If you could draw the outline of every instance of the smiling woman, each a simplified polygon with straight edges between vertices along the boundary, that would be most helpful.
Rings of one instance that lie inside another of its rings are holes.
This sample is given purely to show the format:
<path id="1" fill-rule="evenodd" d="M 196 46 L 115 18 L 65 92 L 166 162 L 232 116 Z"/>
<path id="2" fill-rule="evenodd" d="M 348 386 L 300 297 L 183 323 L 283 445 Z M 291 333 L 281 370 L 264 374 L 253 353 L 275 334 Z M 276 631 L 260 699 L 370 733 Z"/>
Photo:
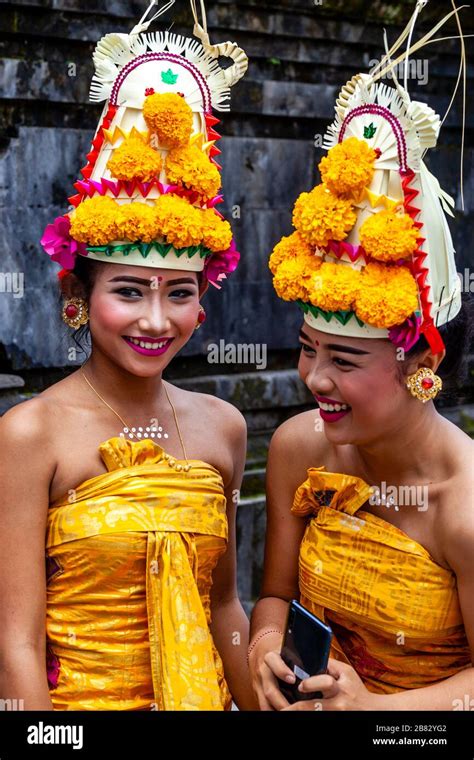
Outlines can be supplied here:
<path id="1" fill-rule="evenodd" d="M 322 184 L 297 199 L 293 214 L 294 232 L 276 245 L 269 262 L 277 295 L 288 301 L 296 301 L 304 313 L 298 373 L 320 407 L 286 421 L 275 433 L 270 448 L 267 475 L 267 530 L 263 586 L 253 614 L 249 663 L 260 708 L 268 710 L 450 710 L 474 697 L 474 580 L 473 441 L 436 411 L 434 401 L 446 380 L 456 374 L 463 353 L 469 350 L 470 304 L 462 301 L 451 238 L 444 213 L 454 204 L 422 162 L 426 149 L 436 144 L 440 119 L 427 105 L 411 101 L 406 89 L 377 84 L 377 72 L 355 76 L 342 90 L 337 101 L 336 117 L 326 136 L 327 156 L 319 163 Z M 290 668 L 280 654 L 288 601 L 294 598 L 332 629 L 333 637 L 327 672 L 307 673 L 298 687 L 302 698 L 290 705 L 280 689 L 278 679 L 295 683 L 302 666 Z"/>
<path id="2" fill-rule="evenodd" d="M 87 331 L 91 346 L 89 358 L 79 369 L 34 398 L 10 410 L 1 420 L 3 479 L 0 534 L 0 697 L 22 699 L 26 709 L 93 710 L 229 710 L 233 699 L 242 710 L 254 706 L 245 660 L 249 625 L 236 592 L 235 498 L 242 480 L 246 447 L 246 424 L 238 410 L 215 397 L 181 390 L 162 379 L 163 372 L 206 317 L 200 301 L 210 283 L 222 280 L 239 262 L 229 224 L 214 209 L 221 180 L 213 146 L 217 136 L 212 107 L 223 108 L 231 86 L 245 71 L 243 50 L 239 55 L 240 64 L 222 71 L 206 34 L 204 45 L 172 34 L 136 34 L 107 35 L 96 47 L 92 98 L 108 101 L 71 203 L 74 209 L 47 227 L 41 243 L 52 260 L 61 264 L 62 317 L 79 341 Z M 172 152 L 172 185 L 168 183 L 167 161 Z"/>
<path id="3" fill-rule="evenodd" d="M 154 268 L 139 267 L 131 271 L 126 264 L 113 266 L 102 262 L 78 256 L 71 274 L 64 274 L 61 279 L 61 289 L 67 300 L 79 295 L 90 305 L 93 290 L 95 289 L 94 301 L 96 308 L 100 304 L 104 314 L 110 313 L 108 301 L 102 299 L 109 294 L 112 304 L 117 304 L 117 298 L 111 296 L 119 296 L 121 304 L 134 304 L 135 312 L 138 304 L 154 297 L 157 302 L 184 303 L 192 303 L 194 315 L 196 298 L 204 295 L 207 285 L 201 272 L 183 275 L 182 270 L 158 270 Z M 170 336 L 136 335 L 122 334 L 123 339 L 127 341 L 131 347 L 136 347 L 145 355 L 160 355 L 169 349 L 173 340 Z M 84 339 L 90 338 L 89 321 L 75 329 L 73 336 L 82 351 Z M 202 305 L 193 324 L 195 330 L 205 319 L 205 312 Z M 140 276 L 149 273 L 149 277 Z"/>

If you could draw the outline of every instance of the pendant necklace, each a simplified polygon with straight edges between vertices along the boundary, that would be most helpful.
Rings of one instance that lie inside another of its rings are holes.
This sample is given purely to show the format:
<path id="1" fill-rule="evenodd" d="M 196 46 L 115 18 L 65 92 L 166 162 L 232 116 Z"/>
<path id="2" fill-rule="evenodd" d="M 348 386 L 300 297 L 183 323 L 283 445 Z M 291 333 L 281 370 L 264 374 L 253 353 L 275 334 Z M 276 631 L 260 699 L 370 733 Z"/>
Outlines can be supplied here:
<path id="1" fill-rule="evenodd" d="M 139 439 L 158 438 L 168 438 L 168 434 L 163 432 L 163 428 L 160 426 L 156 427 L 154 426 L 142 428 L 129 426 L 116 410 L 115 411 L 102 396 L 97 391 L 87 377 L 82 368 L 80 370 L 87 384 L 99 399 L 119 418 L 123 425 L 123 432 L 119 434 L 121 438 Z M 163 388 L 172 412 L 183 452 L 183 458 L 186 464 L 182 465 L 167 453 L 163 452 L 163 455 L 169 466 L 179 472 L 180 471 L 188 472 L 192 467 L 188 461 L 184 444 L 179 425 L 175 408 L 163 382 Z"/>

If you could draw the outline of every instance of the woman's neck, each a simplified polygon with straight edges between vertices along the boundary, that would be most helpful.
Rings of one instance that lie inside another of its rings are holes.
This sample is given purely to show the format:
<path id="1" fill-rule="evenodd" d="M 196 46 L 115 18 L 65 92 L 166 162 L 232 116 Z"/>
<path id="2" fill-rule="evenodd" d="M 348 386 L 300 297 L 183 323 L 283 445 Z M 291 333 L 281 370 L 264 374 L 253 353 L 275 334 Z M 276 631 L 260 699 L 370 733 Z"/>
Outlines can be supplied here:
<path id="1" fill-rule="evenodd" d="M 448 466 L 447 460 L 442 454 L 440 444 L 443 434 L 442 429 L 445 423 L 431 401 L 412 414 L 406 416 L 402 423 L 390 430 L 384 430 L 379 439 L 366 445 L 357 446 L 357 456 L 367 482 L 376 483 L 382 481 L 393 484 L 408 483 L 412 481 L 425 482 L 434 482 L 445 477 Z"/>
<path id="2" fill-rule="evenodd" d="M 161 373 L 150 377 L 140 377 L 129 372 L 111 361 L 100 353 L 92 351 L 90 356 L 81 369 L 96 391 L 112 406 L 116 406 L 120 409 L 154 410 L 162 398 L 163 384 Z"/>

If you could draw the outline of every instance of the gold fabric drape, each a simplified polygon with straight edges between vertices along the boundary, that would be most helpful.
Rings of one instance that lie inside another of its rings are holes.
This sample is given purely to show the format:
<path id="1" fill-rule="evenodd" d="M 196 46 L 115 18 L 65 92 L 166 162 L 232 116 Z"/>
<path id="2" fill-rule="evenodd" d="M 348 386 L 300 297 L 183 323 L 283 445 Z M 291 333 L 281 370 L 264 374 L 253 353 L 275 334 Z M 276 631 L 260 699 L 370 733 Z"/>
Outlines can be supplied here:
<path id="1" fill-rule="evenodd" d="M 210 593 L 213 569 L 226 548 L 227 538 L 226 502 L 221 475 L 212 465 L 191 459 L 192 470 L 180 473 L 168 465 L 162 448 L 151 440 L 131 441 L 115 437 L 98 446 L 108 472 L 86 481 L 50 506 L 47 527 L 47 622 L 48 677 L 54 709 L 67 710 L 229 710 L 231 703 L 221 660 L 210 635 Z"/>
<path id="2" fill-rule="evenodd" d="M 292 512 L 308 519 L 299 557 L 299 584 L 302 604 L 332 627 L 334 634 L 331 656 L 352 665 L 371 692 L 389 693 L 426 686 L 446 678 L 472 664 L 460 610 L 455 575 L 437 564 L 426 549 L 402 531 L 381 518 L 361 509 L 372 493 L 369 485 L 359 478 L 325 471 L 325 467 L 308 469 L 308 478 L 296 491 Z"/>

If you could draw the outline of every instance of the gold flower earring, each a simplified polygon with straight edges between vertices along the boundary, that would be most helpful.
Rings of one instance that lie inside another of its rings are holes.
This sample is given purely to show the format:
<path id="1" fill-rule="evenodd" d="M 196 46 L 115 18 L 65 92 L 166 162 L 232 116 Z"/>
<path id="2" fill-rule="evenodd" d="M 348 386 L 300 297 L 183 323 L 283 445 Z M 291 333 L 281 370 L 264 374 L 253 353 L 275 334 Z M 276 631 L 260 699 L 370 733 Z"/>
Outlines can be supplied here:
<path id="1" fill-rule="evenodd" d="M 87 303 L 83 298 L 68 298 L 65 299 L 62 311 L 62 319 L 71 328 L 77 329 L 88 322 L 89 318 Z"/>
<path id="2" fill-rule="evenodd" d="M 434 373 L 430 368 L 420 368 L 413 374 L 408 377 L 406 382 L 406 386 L 410 391 L 413 396 L 424 403 L 435 398 L 442 389 L 443 386 L 441 378 Z"/>

